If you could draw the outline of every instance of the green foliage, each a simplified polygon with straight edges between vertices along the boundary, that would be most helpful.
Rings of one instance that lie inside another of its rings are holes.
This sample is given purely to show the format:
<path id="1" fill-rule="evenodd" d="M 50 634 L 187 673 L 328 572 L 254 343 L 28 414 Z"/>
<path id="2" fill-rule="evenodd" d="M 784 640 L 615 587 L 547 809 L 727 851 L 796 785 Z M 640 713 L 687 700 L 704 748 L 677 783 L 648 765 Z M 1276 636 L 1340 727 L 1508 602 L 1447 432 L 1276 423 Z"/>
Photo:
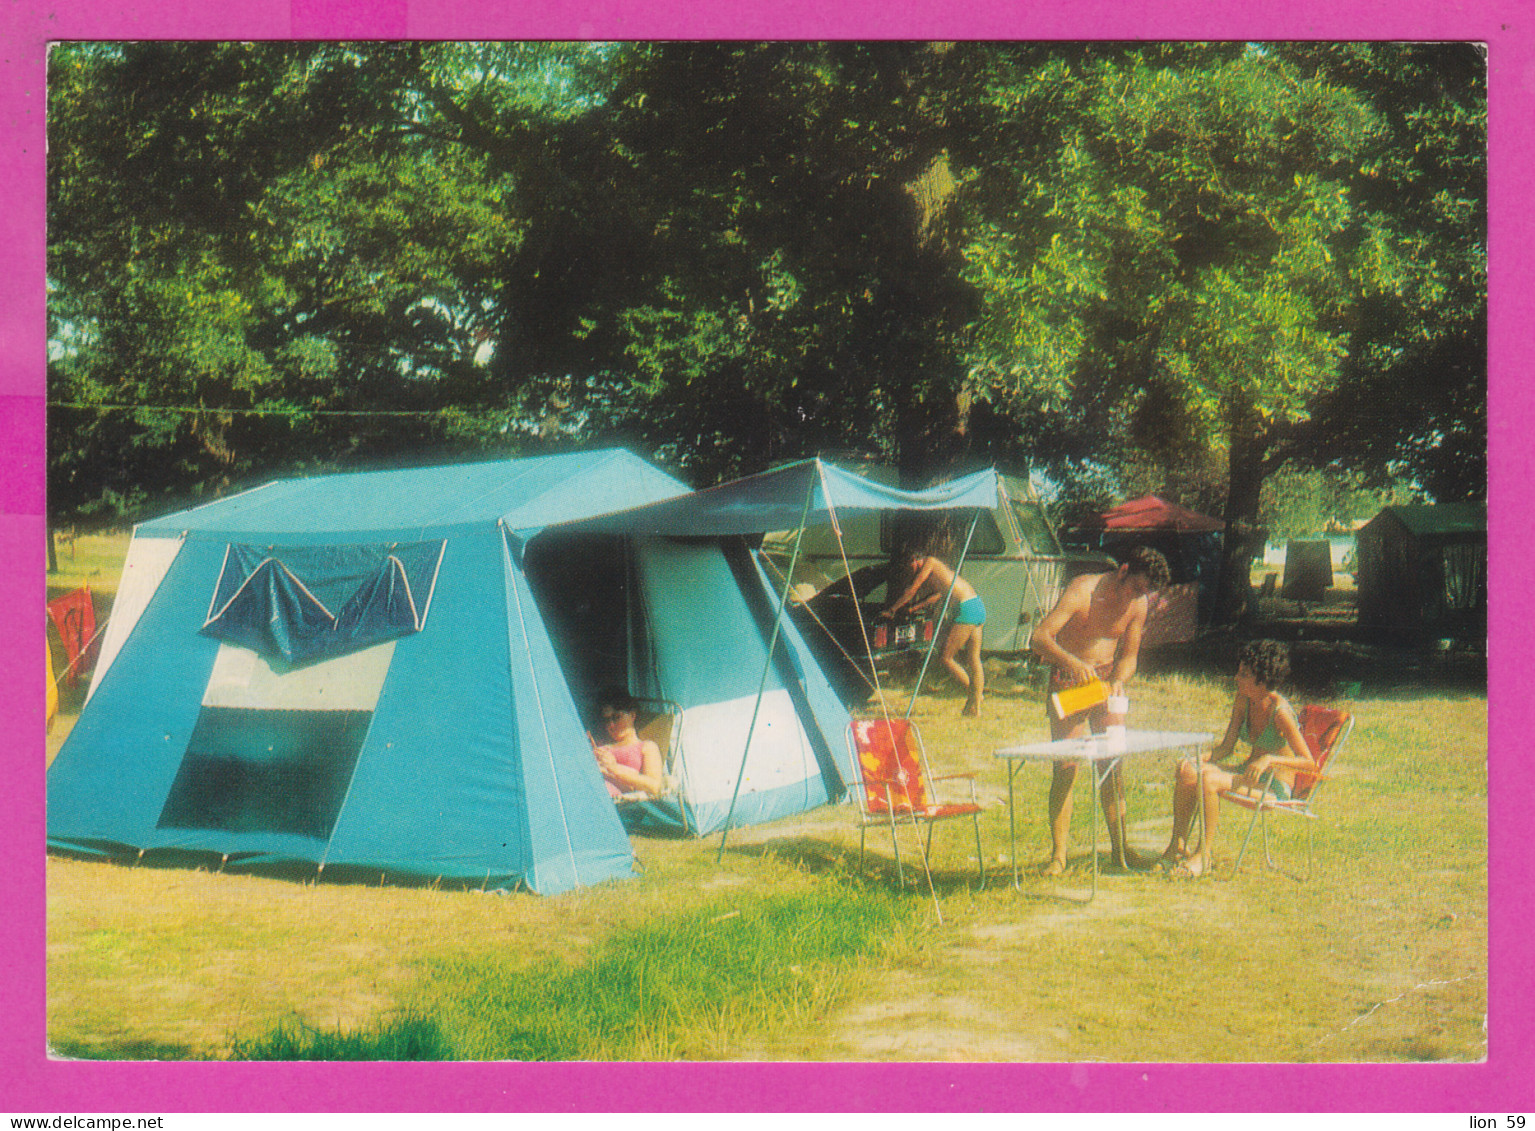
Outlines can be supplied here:
<path id="1" fill-rule="evenodd" d="M 967 274 L 986 302 L 970 360 L 986 395 L 1005 399 L 1038 398 L 1059 411 L 1090 415 L 1105 385 L 1126 414 L 1092 421 L 1153 456 L 1228 445 L 1233 427 L 1263 431 L 1272 423 L 1304 419 L 1311 398 L 1337 381 L 1345 346 L 1340 313 L 1361 289 L 1344 241 L 1354 216 L 1340 169 L 1376 127 L 1366 107 L 1346 92 L 1300 76 L 1267 53 L 1250 51 L 1195 64 L 1116 52 L 1016 75 L 999 74 L 991 96 L 999 111 L 1050 122 L 1054 130 L 1042 152 L 1024 149 L 1013 164 L 1007 223 L 977 229 L 967 249 Z M 989 192 L 1007 192 L 993 174 Z"/>
<path id="2" fill-rule="evenodd" d="M 1408 476 L 1439 501 L 1486 497 L 1487 191 L 1486 58 L 1478 44 L 1447 44 L 1291 45 L 1285 48 L 1298 65 L 1359 92 L 1387 127 L 1375 135 L 1351 174 L 1351 193 L 1376 221 L 1374 232 L 1361 233 L 1360 258 L 1372 265 L 1386 257 L 1393 265 L 1389 283 L 1351 310 L 1352 349 L 1346 364 L 1346 380 L 1314 406 L 1312 428 L 1300 430 L 1291 445 L 1295 457 L 1314 467 L 1341 461 L 1382 481 Z"/>
<path id="3" fill-rule="evenodd" d="M 1345 528 L 1373 517 L 1385 506 L 1417 501 L 1415 494 L 1400 487 L 1384 489 L 1370 486 L 1358 476 L 1335 468 L 1320 470 L 1286 467 L 1269 476 L 1264 485 L 1259 520 L 1273 541 L 1323 533 L 1335 525 Z"/>
<path id="4" fill-rule="evenodd" d="M 1485 80 L 1479 56 L 1463 45 L 890 43 L 64 44 L 49 57 L 50 509 L 56 521 L 88 521 L 231 489 L 255 477 L 393 460 L 624 441 L 663 458 L 701 484 L 811 453 L 860 450 L 922 479 L 968 460 L 1041 467 L 1065 484 L 1086 467 L 1113 468 L 1127 484 L 1166 467 L 1225 458 L 1229 517 L 1253 521 L 1263 478 L 1288 462 L 1413 478 L 1434 495 L 1462 496 L 1485 484 Z"/>
<path id="5" fill-rule="evenodd" d="M 404 85 L 422 64 L 414 49 L 271 43 L 65 45 L 51 56 L 50 235 L 50 507 L 56 519 L 91 520 L 228 488 L 277 467 L 291 471 L 365 460 L 442 436 L 440 402 L 476 396 L 485 379 L 473 356 L 499 284 L 498 265 L 520 237 L 507 179 L 489 170 L 485 157 L 400 121 Z"/>

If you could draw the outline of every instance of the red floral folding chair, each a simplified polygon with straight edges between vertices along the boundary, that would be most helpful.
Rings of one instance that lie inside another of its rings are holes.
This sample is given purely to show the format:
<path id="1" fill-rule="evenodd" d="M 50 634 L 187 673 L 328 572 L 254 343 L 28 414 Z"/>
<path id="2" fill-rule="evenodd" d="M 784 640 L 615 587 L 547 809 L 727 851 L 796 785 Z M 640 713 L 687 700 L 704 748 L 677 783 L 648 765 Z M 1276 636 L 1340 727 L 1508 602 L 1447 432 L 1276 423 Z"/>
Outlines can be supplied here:
<path id="1" fill-rule="evenodd" d="M 1315 802 L 1330 767 L 1352 731 L 1355 719 L 1347 711 L 1308 704 L 1303 706 L 1298 716 L 1301 731 L 1317 765 L 1317 771 L 1297 773 L 1291 797 L 1283 800 L 1268 792 L 1272 774 L 1264 775 L 1262 794 L 1256 795 L 1222 790 L 1220 798 L 1253 813 L 1233 867 L 1239 868 L 1255 826 L 1261 823 L 1266 866 L 1298 880 L 1309 879 L 1313 864 L 1312 828 L 1317 817 Z M 1270 813 L 1291 815 L 1305 819 L 1307 859 L 1305 874 L 1296 874 L 1279 867 L 1270 851 L 1267 818 Z"/>
<path id="2" fill-rule="evenodd" d="M 973 774 L 954 774 L 935 777 L 928 771 L 925 750 L 918 728 L 908 719 L 853 719 L 846 736 L 859 776 L 854 793 L 860 837 L 859 866 L 862 870 L 867 828 L 880 824 L 890 830 L 899 882 L 904 883 L 899 846 L 899 826 L 908 823 L 919 829 L 926 823 L 927 835 L 923 853 L 924 870 L 930 853 L 934 826 L 939 822 L 969 816 L 973 822 L 979 883 L 984 886 L 985 877 L 978 818 L 980 811 Z M 969 782 L 969 800 L 957 802 L 941 802 L 932 794 L 931 783 L 963 779 Z"/>

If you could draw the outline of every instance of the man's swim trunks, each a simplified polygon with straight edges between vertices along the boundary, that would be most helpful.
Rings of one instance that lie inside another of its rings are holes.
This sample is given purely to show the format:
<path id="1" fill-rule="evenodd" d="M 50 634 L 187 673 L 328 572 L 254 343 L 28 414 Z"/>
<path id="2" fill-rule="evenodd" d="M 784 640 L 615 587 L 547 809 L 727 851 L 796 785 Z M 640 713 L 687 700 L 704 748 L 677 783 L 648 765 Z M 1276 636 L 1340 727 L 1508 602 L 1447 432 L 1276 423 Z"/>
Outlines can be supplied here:
<path id="1" fill-rule="evenodd" d="M 955 625 L 963 625 L 982 626 L 986 618 L 986 611 L 981 597 L 975 596 L 960 603 L 954 621 Z"/>

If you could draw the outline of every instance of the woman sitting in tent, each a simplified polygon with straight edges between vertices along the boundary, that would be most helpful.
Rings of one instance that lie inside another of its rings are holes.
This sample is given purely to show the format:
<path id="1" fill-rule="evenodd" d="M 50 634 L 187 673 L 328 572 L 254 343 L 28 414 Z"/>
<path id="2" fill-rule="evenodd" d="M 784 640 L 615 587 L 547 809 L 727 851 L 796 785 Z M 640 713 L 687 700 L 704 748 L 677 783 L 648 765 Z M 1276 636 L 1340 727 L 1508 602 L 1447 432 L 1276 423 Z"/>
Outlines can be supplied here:
<path id="1" fill-rule="evenodd" d="M 664 771 L 660 750 L 655 742 L 641 738 L 635 729 L 640 703 L 623 688 L 614 687 L 603 690 L 597 701 L 599 719 L 610 741 L 600 745 L 593 739 L 594 752 L 609 793 L 615 800 L 633 794 L 659 796 L 662 792 Z"/>

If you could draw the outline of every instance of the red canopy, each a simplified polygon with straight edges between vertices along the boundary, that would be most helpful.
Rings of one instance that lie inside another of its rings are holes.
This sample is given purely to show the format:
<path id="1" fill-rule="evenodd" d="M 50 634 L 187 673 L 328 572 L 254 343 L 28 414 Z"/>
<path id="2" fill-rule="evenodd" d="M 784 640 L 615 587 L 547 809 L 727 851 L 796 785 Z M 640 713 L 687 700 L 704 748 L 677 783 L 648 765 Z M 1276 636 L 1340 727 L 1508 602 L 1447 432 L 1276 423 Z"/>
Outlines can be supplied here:
<path id="1" fill-rule="evenodd" d="M 1170 503 L 1152 494 L 1117 505 L 1101 515 L 1099 520 L 1105 530 L 1135 531 L 1170 530 L 1186 533 L 1217 531 L 1225 528 L 1222 521 Z"/>

